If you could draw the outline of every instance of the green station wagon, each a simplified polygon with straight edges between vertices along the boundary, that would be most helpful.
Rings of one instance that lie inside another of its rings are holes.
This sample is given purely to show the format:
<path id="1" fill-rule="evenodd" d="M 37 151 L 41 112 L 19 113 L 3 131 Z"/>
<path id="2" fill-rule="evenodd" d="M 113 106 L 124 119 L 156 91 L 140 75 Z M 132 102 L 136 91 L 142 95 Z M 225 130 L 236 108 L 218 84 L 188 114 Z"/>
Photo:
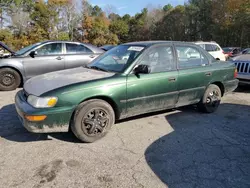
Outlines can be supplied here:
<path id="1" fill-rule="evenodd" d="M 226 93 L 234 90 L 238 86 L 237 73 L 235 65 L 229 62 L 223 62 L 215 60 L 211 55 L 195 44 L 183 42 L 161 41 L 150 41 L 146 42 L 135 42 L 120 45 L 103 54 L 87 66 L 50 73 L 35 77 L 26 82 L 23 89 L 16 94 L 15 101 L 16 108 L 19 117 L 26 129 L 34 133 L 67 132 L 70 128 L 78 138 L 85 142 L 93 142 L 105 136 L 117 119 L 122 119 L 141 114 L 179 107 L 183 106 L 196 104 L 201 111 L 208 113 L 212 113 L 218 108 L 222 96 Z"/>

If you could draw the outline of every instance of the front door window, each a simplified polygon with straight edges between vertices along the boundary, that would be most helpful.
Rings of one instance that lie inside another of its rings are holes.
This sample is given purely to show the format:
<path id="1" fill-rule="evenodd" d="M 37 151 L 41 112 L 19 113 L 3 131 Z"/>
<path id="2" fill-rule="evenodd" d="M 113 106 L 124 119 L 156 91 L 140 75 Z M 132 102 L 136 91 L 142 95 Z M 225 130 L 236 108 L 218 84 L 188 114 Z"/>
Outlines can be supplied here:
<path id="1" fill-rule="evenodd" d="M 52 44 L 47 44 L 43 46 L 36 50 L 37 51 L 37 55 L 41 56 L 48 55 L 53 55 L 62 54 L 62 44 L 60 43 L 50 43 Z"/>
<path id="2" fill-rule="evenodd" d="M 144 64 L 149 66 L 150 70 L 150 73 L 157 73 L 170 71 L 174 69 L 175 69 L 175 63 L 174 59 L 173 52 L 172 48 L 167 46 L 160 46 L 151 50 L 146 54 L 145 55 L 140 63 L 140 64 Z"/>

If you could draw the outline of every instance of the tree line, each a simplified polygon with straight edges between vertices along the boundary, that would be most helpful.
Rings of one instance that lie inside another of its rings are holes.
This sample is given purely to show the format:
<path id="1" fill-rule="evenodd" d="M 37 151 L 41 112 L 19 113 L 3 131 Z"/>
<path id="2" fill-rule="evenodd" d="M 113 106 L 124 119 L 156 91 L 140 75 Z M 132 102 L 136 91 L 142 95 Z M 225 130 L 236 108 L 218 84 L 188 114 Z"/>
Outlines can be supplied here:
<path id="1" fill-rule="evenodd" d="M 49 40 L 68 40 L 85 42 L 100 46 L 106 44 L 117 44 L 131 41 L 152 40 L 196 41 L 216 41 L 222 46 L 250 47 L 250 0 L 189 0 L 183 5 L 173 6 L 169 4 L 156 7 L 150 6 L 143 8 L 141 12 L 132 16 L 128 14 L 120 16 L 112 5 L 108 5 L 103 9 L 97 5 L 93 6 L 86 0 L 0 0 L 0 40 L 15 49 L 19 49 L 23 47 L 40 41 Z"/>

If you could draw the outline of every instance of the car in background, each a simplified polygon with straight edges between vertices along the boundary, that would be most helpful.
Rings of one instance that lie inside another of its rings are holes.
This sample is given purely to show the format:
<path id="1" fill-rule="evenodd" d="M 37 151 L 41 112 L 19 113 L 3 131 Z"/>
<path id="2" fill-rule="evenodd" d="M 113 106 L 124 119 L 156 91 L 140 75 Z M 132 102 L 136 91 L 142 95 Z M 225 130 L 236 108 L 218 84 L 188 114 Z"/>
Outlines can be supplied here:
<path id="1" fill-rule="evenodd" d="M 231 58 L 236 56 L 240 54 L 241 50 L 241 48 L 239 47 L 224 47 L 223 49 L 222 47 L 224 54 L 228 57 L 226 58 Z"/>
<path id="2" fill-rule="evenodd" d="M 117 45 L 104 45 L 100 47 L 98 47 L 105 51 L 107 51 L 115 47 Z"/>
<path id="3" fill-rule="evenodd" d="M 237 68 L 238 73 L 237 77 L 239 80 L 240 84 L 245 84 L 250 85 L 250 54 L 242 54 L 244 55 L 240 55 L 232 58 L 231 60 L 235 65 Z"/>
<path id="4" fill-rule="evenodd" d="M 235 65 L 229 62 L 224 62 L 216 60 L 210 54 L 200 47 L 192 43 L 182 42 L 160 41 L 148 41 L 144 42 L 135 42 L 123 44 L 111 49 L 97 58 L 90 64 L 85 67 L 80 67 L 46 74 L 35 77 L 27 81 L 22 90 L 17 93 L 15 99 L 16 108 L 19 118 L 26 129 L 32 132 L 38 133 L 59 132 L 67 132 L 70 128 L 77 138 L 85 142 L 93 142 L 104 137 L 109 131 L 116 121 L 122 119 L 142 114 L 189 105 L 197 105 L 198 109 L 206 113 L 212 113 L 216 111 L 220 104 L 221 98 L 228 92 L 230 92 L 237 88 L 238 84 L 236 77 Z M 121 58 L 128 55 L 127 59 Z"/>
<path id="5" fill-rule="evenodd" d="M 245 48 L 247 49 L 242 50 L 240 54 L 250 54 L 250 48 Z"/>
<path id="6" fill-rule="evenodd" d="M 21 50 L 15 52 L 2 43 L 0 43 L 1 47 L 6 50 L 9 51 L 10 55 L 0 58 L 0 91 L 6 91 L 13 90 L 20 86 L 26 81 L 32 77 L 42 74 L 55 71 L 73 68 L 85 65 L 89 63 L 101 54 L 104 53 L 104 50 L 90 44 L 76 42 L 64 41 L 46 41 L 44 42 L 39 42 L 21 49 Z"/>
<path id="7" fill-rule="evenodd" d="M 222 47 L 221 49 L 220 45 L 215 42 L 211 41 L 212 42 L 207 42 L 199 41 L 194 43 L 200 46 L 212 55 L 215 59 L 223 61 L 226 61 L 226 57 L 223 52 Z"/>

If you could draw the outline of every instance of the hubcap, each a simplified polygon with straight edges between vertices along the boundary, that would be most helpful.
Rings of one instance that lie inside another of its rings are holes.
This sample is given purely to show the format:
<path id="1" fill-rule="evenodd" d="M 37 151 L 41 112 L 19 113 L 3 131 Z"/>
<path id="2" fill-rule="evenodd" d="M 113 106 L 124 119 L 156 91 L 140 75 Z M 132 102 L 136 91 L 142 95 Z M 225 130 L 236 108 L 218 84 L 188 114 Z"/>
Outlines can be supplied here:
<path id="1" fill-rule="evenodd" d="M 103 133 L 109 122 L 109 117 L 107 113 L 107 112 L 102 109 L 93 109 L 89 111 L 82 120 L 82 130 L 87 134 L 90 136 L 95 136 L 100 134 Z"/>
<path id="2" fill-rule="evenodd" d="M 13 84 L 15 80 L 15 77 L 13 75 L 9 74 L 4 74 L 2 78 L 2 84 L 5 86 L 9 86 Z"/>
<path id="3" fill-rule="evenodd" d="M 206 101 L 207 105 L 211 107 L 215 107 L 219 104 L 220 100 L 219 94 L 218 91 L 215 90 L 209 93 L 207 98 Z"/>

